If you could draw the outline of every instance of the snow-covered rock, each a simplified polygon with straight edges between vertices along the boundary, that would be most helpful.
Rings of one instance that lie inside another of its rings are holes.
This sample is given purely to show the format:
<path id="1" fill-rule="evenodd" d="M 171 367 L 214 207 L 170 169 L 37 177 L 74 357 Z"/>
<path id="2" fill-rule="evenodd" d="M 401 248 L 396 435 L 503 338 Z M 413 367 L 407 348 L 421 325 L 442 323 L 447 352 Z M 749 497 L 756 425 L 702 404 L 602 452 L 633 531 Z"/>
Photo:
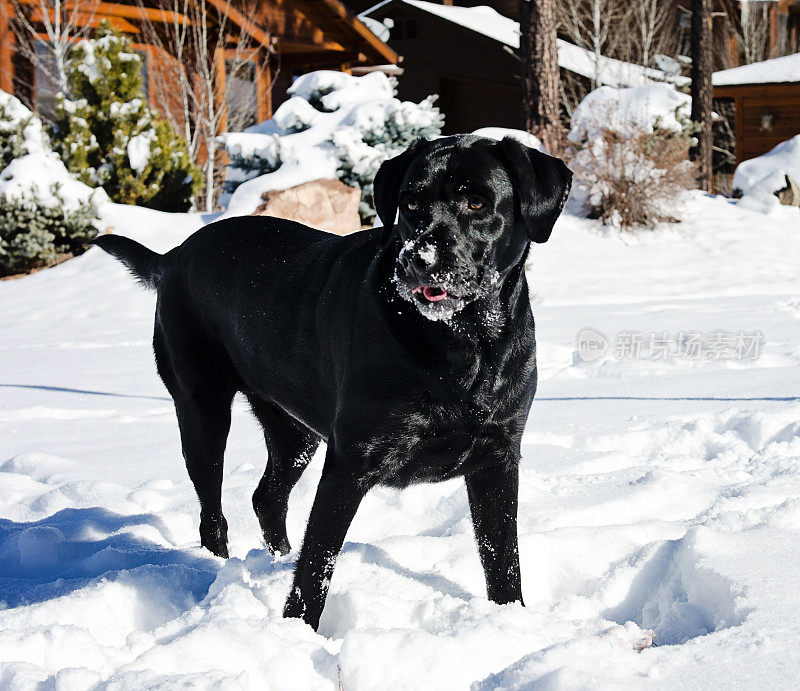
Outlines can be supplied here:
<path id="1" fill-rule="evenodd" d="M 338 180 L 323 179 L 310 182 L 284 190 L 265 192 L 262 204 L 254 211 L 255 215 L 263 215 L 292 220 L 311 227 L 342 235 L 361 229 L 361 222 L 359 214 L 360 191 L 350 187 Z"/>
<path id="2" fill-rule="evenodd" d="M 737 166 L 732 183 L 733 190 L 744 196 L 769 197 L 786 187 L 786 176 L 800 183 L 800 134 L 790 139 L 781 143 L 765 154 L 756 158 L 744 161 Z M 772 201 L 763 201 L 774 206 Z M 745 203 L 753 203 L 751 200 Z"/>

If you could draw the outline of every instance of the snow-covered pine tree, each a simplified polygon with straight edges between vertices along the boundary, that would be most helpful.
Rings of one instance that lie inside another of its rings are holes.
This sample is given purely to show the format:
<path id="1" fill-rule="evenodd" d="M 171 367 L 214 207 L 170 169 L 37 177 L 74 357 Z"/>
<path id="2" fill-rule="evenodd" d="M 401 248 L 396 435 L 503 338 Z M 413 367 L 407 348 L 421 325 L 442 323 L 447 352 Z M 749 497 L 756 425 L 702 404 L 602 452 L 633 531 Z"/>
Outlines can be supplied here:
<path id="1" fill-rule="evenodd" d="M 343 128 L 334 132 L 332 139 L 339 159 L 338 176 L 345 183 L 361 190 L 362 196 L 359 212 L 363 222 L 370 225 L 376 216 L 373 197 L 373 180 L 382 162 L 402 152 L 413 141 L 418 138 L 432 139 L 440 135 L 445 120 L 435 104 L 436 95 L 423 99 L 419 104 L 408 101 L 402 102 L 395 98 L 379 105 L 382 111 L 379 117 L 354 118 L 355 122 L 353 126 Z"/>
<path id="2" fill-rule="evenodd" d="M 348 185 L 361 190 L 361 200 L 359 210 L 363 223 L 371 223 L 376 214 L 372 197 L 373 179 L 382 162 L 401 152 L 417 137 L 434 138 L 441 133 L 444 117 L 435 105 L 436 95 L 430 96 L 417 103 L 399 100 L 396 96 L 396 80 L 380 72 L 358 77 L 341 72 L 322 70 L 299 76 L 287 92 L 291 97 L 279 106 L 272 119 L 249 128 L 242 133 L 234 132 L 220 136 L 230 160 L 225 191 L 235 195 L 238 186 L 259 176 L 282 175 L 282 171 L 304 169 L 325 178 L 335 175 Z M 292 173 L 293 184 L 298 184 L 296 174 Z"/>
<path id="3" fill-rule="evenodd" d="M 185 140 L 171 129 L 168 123 L 147 105 L 140 72 L 141 59 L 133 50 L 130 39 L 103 22 L 92 39 L 80 41 L 72 51 L 67 67 L 71 94 L 58 96 L 52 139 L 67 168 L 87 185 L 103 187 L 113 201 L 169 211 L 184 211 L 190 208 L 201 175 L 189 156 Z"/>
<path id="4" fill-rule="evenodd" d="M 45 150 L 49 145 L 48 139 L 43 129 L 41 120 L 27 108 L 16 98 L 10 94 L 0 91 L 0 172 L 15 159 L 28 154 Z"/>
<path id="5" fill-rule="evenodd" d="M 62 193 L 63 180 L 71 181 L 59 158 L 49 148 L 49 142 L 40 119 L 11 94 L 0 91 L 0 276 L 22 272 L 52 263 L 63 257 L 80 254 L 85 250 L 85 243 L 97 234 L 98 215 L 92 190 L 85 188 L 85 194 L 65 197 Z M 20 175 L 26 168 L 35 172 L 41 184 L 29 187 L 19 183 Z"/>

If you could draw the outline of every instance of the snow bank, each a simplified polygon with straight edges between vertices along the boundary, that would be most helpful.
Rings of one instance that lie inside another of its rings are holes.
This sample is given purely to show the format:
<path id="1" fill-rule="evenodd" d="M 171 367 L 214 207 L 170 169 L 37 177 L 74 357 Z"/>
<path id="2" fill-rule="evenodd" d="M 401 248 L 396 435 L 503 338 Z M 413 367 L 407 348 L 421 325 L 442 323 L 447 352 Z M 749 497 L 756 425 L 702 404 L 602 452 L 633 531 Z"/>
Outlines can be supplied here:
<path id="1" fill-rule="evenodd" d="M 59 157 L 50 150 L 37 153 L 32 153 L 14 160 L 0 173 L 0 194 L 8 199 L 28 199 L 36 201 L 38 205 L 48 207 L 60 205 L 67 211 L 75 211 L 80 205 L 90 201 L 97 205 L 109 200 L 103 188 L 93 189 L 75 179 L 67 170 Z M 54 186 L 58 189 L 59 198 L 53 195 Z"/>
<path id="2" fill-rule="evenodd" d="M 780 216 L 756 215 L 727 200 L 695 193 L 682 229 L 627 237 L 604 233 L 596 222 L 564 214 L 547 244 L 533 247 L 529 279 L 535 302 L 539 388 L 522 440 L 519 521 L 524 607 L 488 603 L 463 481 L 370 491 L 357 513 L 334 574 L 320 632 L 280 616 L 325 454 L 321 448 L 291 494 L 287 528 L 294 552 L 279 558 L 266 553 L 250 500 L 267 461 L 262 433 L 243 400 L 237 399 L 225 458 L 223 496 L 233 557 L 224 563 L 199 547 L 197 500 L 182 460 L 174 407 L 154 368 L 151 338 L 156 295 L 142 290 L 121 265 L 97 249 L 24 279 L 0 282 L 0 624 L 0 687 L 57 688 L 391 689 L 449 690 L 793 688 L 800 673 L 800 591 L 793 576 L 800 561 L 800 426 L 797 268 L 800 210 L 784 207 Z M 765 348 L 757 360 L 638 358 L 608 352 L 593 363 L 575 363 L 576 334 L 589 325 L 606 334 L 661 334 L 763 331 Z M 163 253 L 211 218 L 107 204 L 103 221 Z"/>
<path id="3" fill-rule="evenodd" d="M 241 133 L 228 133 L 219 137 L 233 160 L 227 175 L 227 187 L 234 190 L 227 203 L 227 215 L 251 214 L 262 201 L 262 195 L 268 191 L 284 189 L 317 179 L 341 179 L 364 189 L 369 186 L 381 162 L 399 152 L 413 137 L 438 134 L 443 119 L 434 105 L 435 97 L 430 97 L 417 104 L 396 99 L 392 82 L 384 73 L 375 72 L 359 77 L 336 71 L 317 71 L 299 77 L 287 92 L 292 96 L 277 109 L 272 119 L 254 126 Z"/>
<path id="4" fill-rule="evenodd" d="M 764 155 L 743 162 L 737 166 L 732 183 L 733 190 L 744 196 L 769 197 L 786 187 L 786 176 L 791 177 L 795 182 L 800 183 L 800 134 L 778 145 Z M 773 205 L 773 201 L 765 202 Z"/>
<path id="5" fill-rule="evenodd" d="M 657 128 L 677 132 L 681 132 L 690 117 L 691 98 L 667 84 L 651 82 L 640 86 L 628 88 L 599 87 L 587 95 L 573 112 L 569 140 L 576 144 L 598 138 L 606 130 L 611 130 L 623 136 L 633 136 L 644 133 L 651 133 Z"/>

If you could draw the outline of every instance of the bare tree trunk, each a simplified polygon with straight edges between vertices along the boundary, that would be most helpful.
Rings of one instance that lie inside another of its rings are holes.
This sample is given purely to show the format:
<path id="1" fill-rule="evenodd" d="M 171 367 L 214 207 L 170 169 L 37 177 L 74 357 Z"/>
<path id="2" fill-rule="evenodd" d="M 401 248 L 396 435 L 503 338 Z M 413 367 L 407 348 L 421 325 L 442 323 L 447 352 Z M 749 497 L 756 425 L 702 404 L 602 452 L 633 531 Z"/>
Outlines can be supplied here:
<path id="1" fill-rule="evenodd" d="M 549 152 L 556 153 L 560 146 L 559 89 L 560 76 L 557 57 L 555 0 L 519 0 L 520 34 L 520 51 L 522 74 L 522 114 L 525 129 L 539 138 Z"/>
<path id="2" fill-rule="evenodd" d="M 702 190 L 711 191 L 712 179 L 712 151 L 713 147 L 712 126 L 713 93 L 712 84 L 712 0 L 692 0 L 692 83 L 691 87 L 692 105 L 691 118 L 700 127 L 696 135 L 698 142 L 692 151 L 692 159 L 699 163 L 699 183 Z"/>

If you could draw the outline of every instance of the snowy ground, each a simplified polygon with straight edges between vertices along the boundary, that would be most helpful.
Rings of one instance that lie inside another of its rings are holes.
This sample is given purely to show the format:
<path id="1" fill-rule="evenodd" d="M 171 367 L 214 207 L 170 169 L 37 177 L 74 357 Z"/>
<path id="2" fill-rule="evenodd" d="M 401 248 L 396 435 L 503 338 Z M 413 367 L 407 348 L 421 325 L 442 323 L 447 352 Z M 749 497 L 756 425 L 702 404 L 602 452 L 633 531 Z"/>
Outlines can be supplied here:
<path id="1" fill-rule="evenodd" d="M 174 410 L 154 370 L 149 343 L 154 297 L 138 288 L 119 265 L 98 250 L 28 278 L 0 283 L 0 687 L 82 689 L 96 686 L 336 689 L 657 688 L 792 688 L 800 673 L 800 592 L 796 580 L 800 541 L 800 213 L 789 208 L 767 217 L 698 194 L 691 203 L 685 224 L 636 237 L 602 234 L 593 223 L 565 215 L 547 245 L 535 247 L 531 273 L 539 343 L 541 384 L 524 439 L 520 523 L 525 608 L 487 603 L 461 482 L 371 492 L 355 520 L 334 577 L 319 635 L 300 622 L 280 618 L 295 555 L 273 560 L 262 548 L 250 498 L 266 459 L 260 433 L 239 400 L 228 449 L 224 495 L 233 558 L 224 563 L 198 547 L 196 500 L 181 461 Z M 116 229 L 163 250 L 199 226 L 203 219 L 113 206 L 106 215 Z M 703 352 L 635 359 L 625 344 L 643 338 L 632 333 L 705 338 Z M 297 547 L 320 471 L 319 454 L 292 495 L 288 533 Z M 763 334 L 760 358 L 737 360 L 703 356 L 721 352 L 719 332 Z M 609 351 L 588 363 L 573 355 L 578 332 L 595 328 L 610 341 Z M 654 629 L 658 646 L 636 652 L 646 629 Z"/>

